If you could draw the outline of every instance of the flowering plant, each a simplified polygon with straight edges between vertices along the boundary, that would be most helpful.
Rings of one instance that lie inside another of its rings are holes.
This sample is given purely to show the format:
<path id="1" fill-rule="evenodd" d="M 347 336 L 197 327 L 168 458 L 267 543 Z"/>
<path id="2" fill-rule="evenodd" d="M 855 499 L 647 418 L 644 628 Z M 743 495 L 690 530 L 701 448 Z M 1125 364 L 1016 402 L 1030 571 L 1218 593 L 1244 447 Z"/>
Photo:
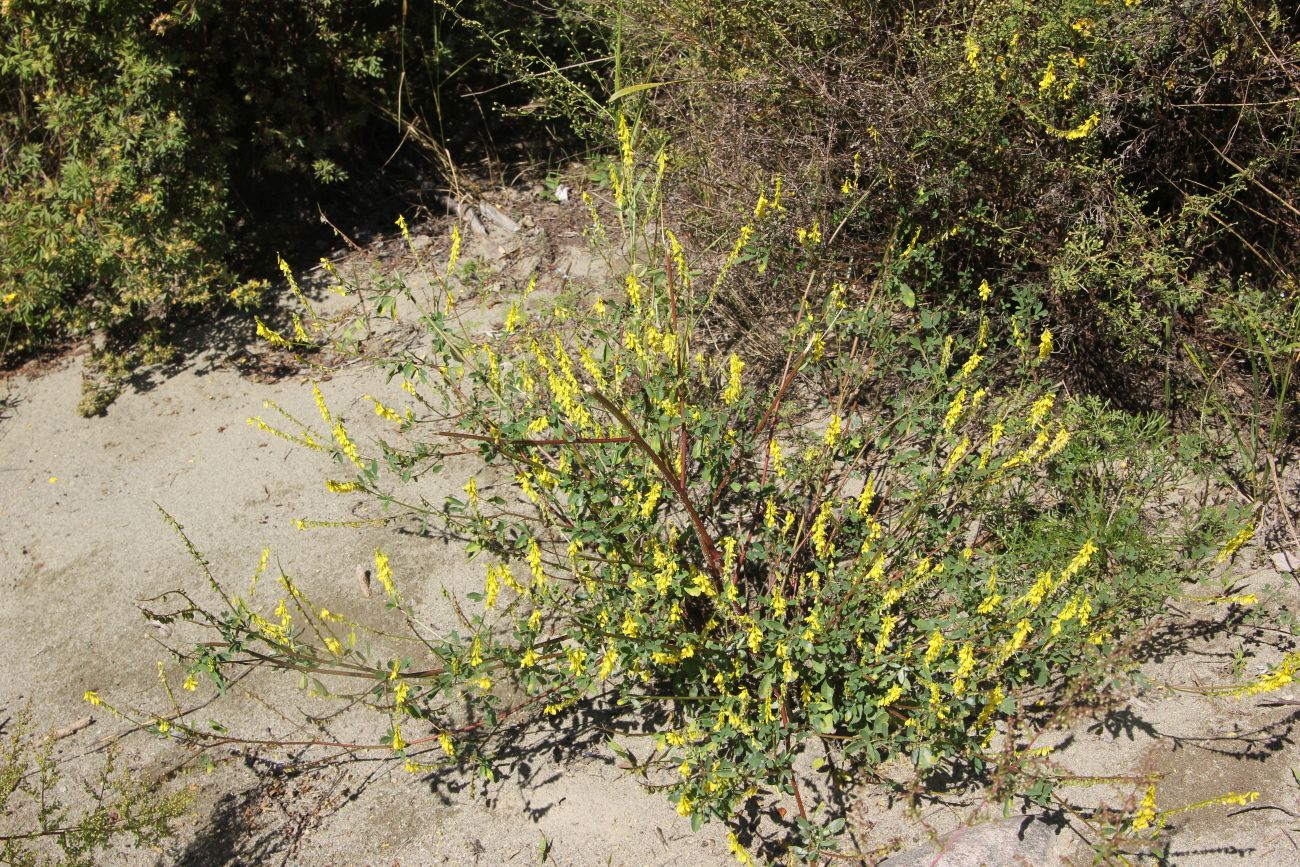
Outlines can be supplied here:
<path id="1" fill-rule="evenodd" d="M 420 624 L 384 554 L 376 551 L 375 577 L 427 652 L 427 661 L 361 649 L 343 614 L 317 610 L 288 578 L 289 600 L 268 621 L 238 597 L 212 622 L 227 640 L 203 646 L 194 666 L 218 676 L 255 644 L 257 664 L 370 677 L 372 700 L 391 717 L 384 744 L 417 772 L 454 758 L 493 767 L 478 735 L 525 707 L 558 716 L 601 690 L 661 721 L 648 754 L 635 758 L 693 823 L 733 816 L 751 798 L 777 793 L 794 796 L 808 838 L 835 832 L 843 823 L 817 830 L 805 808 L 794 760 L 806 749 L 864 770 L 901 755 L 923 773 L 952 762 L 1017 774 L 1020 737 L 1046 722 L 1052 697 L 1122 670 L 1131 632 L 1215 552 L 1177 534 L 1196 525 L 1151 508 L 1182 473 L 1161 421 L 1111 412 L 1094 401 L 1073 401 L 1039 376 L 1054 347 L 1050 331 L 1003 341 L 987 281 L 954 319 L 887 296 L 881 280 L 820 274 L 817 253 L 834 235 L 785 225 L 779 180 L 764 189 L 751 221 L 711 264 L 653 219 L 667 160 L 638 167 L 627 126 L 620 124 L 621 159 L 611 164 L 613 217 L 589 200 L 595 242 L 625 252 L 614 266 L 618 294 L 593 293 L 542 318 L 530 312 L 531 284 L 507 304 L 488 337 L 475 337 L 447 278 L 456 262 L 435 273 L 436 299 L 421 308 L 431 350 L 384 359 L 410 406 L 373 405 L 399 432 L 395 440 L 359 445 L 316 393 L 326 433 L 285 432 L 255 418 L 264 429 L 327 452 L 355 475 L 328 486 L 427 521 L 441 521 L 484 565 L 482 592 L 471 594 L 462 633 L 434 636 Z M 720 348 L 702 337 L 715 295 L 727 279 L 760 279 L 753 254 L 760 244 L 785 244 L 809 256 L 808 289 L 775 344 Z M 481 462 L 458 495 L 436 503 L 399 489 L 467 450 Z M 452 708 L 468 702 L 488 724 L 458 722 Z M 513 680 L 525 697 L 507 706 L 499 682 Z M 320 320 L 313 314 L 296 339 L 309 341 Z"/>

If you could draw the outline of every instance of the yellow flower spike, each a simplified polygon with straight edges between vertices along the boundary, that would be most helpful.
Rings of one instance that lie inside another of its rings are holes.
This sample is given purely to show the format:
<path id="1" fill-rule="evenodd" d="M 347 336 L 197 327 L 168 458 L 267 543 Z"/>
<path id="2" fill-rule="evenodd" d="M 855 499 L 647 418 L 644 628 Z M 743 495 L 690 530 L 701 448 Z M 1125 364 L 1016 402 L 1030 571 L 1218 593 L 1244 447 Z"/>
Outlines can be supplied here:
<path id="1" fill-rule="evenodd" d="M 729 832 L 727 839 L 728 847 L 738 863 L 747 867 L 754 864 L 753 858 L 742 845 L 734 832 Z"/>
<path id="2" fill-rule="evenodd" d="M 341 421 L 337 421 L 332 430 L 334 438 L 344 455 L 356 466 L 360 469 L 365 470 L 365 465 L 361 460 L 358 452 L 346 429 Z"/>
<path id="3" fill-rule="evenodd" d="M 970 444 L 970 439 L 964 437 L 954 448 L 950 454 L 942 470 L 941 475 L 946 477 L 958 466 L 969 450 Z"/>
<path id="4" fill-rule="evenodd" d="M 102 700 L 96 691 L 88 690 L 83 693 L 83 700 L 93 706 L 98 707 L 102 705 Z"/>
<path id="5" fill-rule="evenodd" d="M 485 608 L 490 609 L 494 607 L 500 588 L 500 582 L 498 576 L 498 565 L 488 566 L 485 581 Z"/>
<path id="6" fill-rule="evenodd" d="M 1239 549 L 1253 538 L 1256 528 L 1256 522 L 1252 523 L 1243 528 L 1228 541 L 1216 556 L 1215 563 L 1220 564 L 1232 557 Z"/>
<path id="7" fill-rule="evenodd" d="M 1067 140 L 1077 140 L 1087 137 L 1099 126 L 1101 118 L 1099 113 L 1095 112 L 1079 125 L 1070 129 L 1057 128 L 1048 124 L 1044 124 L 1044 131 L 1051 135 Z"/>
<path id="8" fill-rule="evenodd" d="M 630 177 L 634 164 L 634 154 L 631 131 L 623 113 L 619 111 L 616 132 L 625 173 Z"/>
<path id="9" fill-rule="evenodd" d="M 1031 408 L 1028 418 L 1028 422 L 1031 427 L 1036 427 L 1042 422 L 1053 407 L 1055 398 L 1055 394 L 1047 394 L 1034 403 Z"/>
<path id="10" fill-rule="evenodd" d="M 260 318 L 256 318 L 255 323 L 258 336 L 275 346 L 283 348 L 291 346 L 290 342 L 280 334 L 267 326 Z"/>
<path id="11" fill-rule="evenodd" d="M 376 415 L 390 421 L 400 424 L 402 420 L 400 416 L 394 410 L 387 406 L 378 399 L 370 395 L 364 395 L 366 399 L 371 400 L 374 405 L 374 410 Z"/>
<path id="12" fill-rule="evenodd" d="M 1040 339 L 1038 353 L 1038 362 L 1044 362 L 1052 352 L 1054 348 L 1054 337 L 1050 328 L 1046 328 L 1042 333 Z"/>
<path id="13" fill-rule="evenodd" d="M 673 263 L 680 283 L 684 286 L 689 286 L 691 281 L 683 248 L 673 231 L 666 231 L 666 236 L 668 240 Z"/>
<path id="14" fill-rule="evenodd" d="M 724 403 L 729 406 L 737 402 L 741 393 L 741 375 L 746 363 L 733 352 L 729 359 L 729 379 L 728 384 L 721 396 Z"/>
<path id="15" fill-rule="evenodd" d="M 1135 832 L 1147 829 L 1157 817 L 1157 812 L 1155 800 L 1156 790 L 1154 784 L 1148 786 L 1145 794 L 1139 806 L 1139 810 L 1132 820 L 1131 827 Z"/>
<path id="16" fill-rule="evenodd" d="M 622 208 L 624 205 L 624 186 L 623 181 L 613 163 L 609 163 L 607 173 L 614 195 L 614 200 L 617 207 Z"/>
<path id="17" fill-rule="evenodd" d="M 941 654 L 945 643 L 945 639 L 943 633 L 937 629 L 932 632 L 923 658 L 926 665 L 931 665 Z"/>
<path id="18" fill-rule="evenodd" d="M 843 421 L 839 415 L 835 413 L 832 417 L 824 436 L 823 440 L 826 446 L 833 447 L 837 444 L 841 437 L 843 432 Z"/>
<path id="19" fill-rule="evenodd" d="M 458 226 L 453 226 L 451 237 L 452 239 L 447 268 L 447 273 L 449 276 L 459 260 L 460 256 L 462 237 Z"/>
<path id="20" fill-rule="evenodd" d="M 396 597 L 396 592 L 392 572 L 388 556 L 379 549 L 375 549 L 376 578 L 383 587 L 389 597 Z"/>
<path id="21" fill-rule="evenodd" d="M 967 389 L 961 388 L 954 397 L 950 403 L 943 422 L 943 432 L 950 433 L 956 425 L 960 418 L 965 407 L 965 403 L 967 396 Z"/>
<path id="22" fill-rule="evenodd" d="M 990 299 L 992 292 L 990 285 L 987 279 L 983 279 L 977 291 L 979 297 L 982 302 L 986 302 Z"/>
<path id="23" fill-rule="evenodd" d="M 1041 93 L 1047 91 L 1057 80 L 1055 65 L 1053 61 L 1050 60 L 1038 84 L 1038 88 Z"/>

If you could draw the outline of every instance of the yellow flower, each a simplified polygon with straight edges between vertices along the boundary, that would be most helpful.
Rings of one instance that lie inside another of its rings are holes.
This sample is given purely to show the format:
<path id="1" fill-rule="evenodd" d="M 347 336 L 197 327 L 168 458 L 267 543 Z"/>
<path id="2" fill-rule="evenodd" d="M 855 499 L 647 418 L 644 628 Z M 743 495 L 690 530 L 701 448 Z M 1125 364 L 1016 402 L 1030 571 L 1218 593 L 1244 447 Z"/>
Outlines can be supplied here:
<path id="1" fill-rule="evenodd" d="M 448 733 L 444 732 L 438 736 L 439 745 L 448 758 L 455 758 L 455 747 L 451 737 Z"/>
<path id="2" fill-rule="evenodd" d="M 990 299 L 992 291 L 989 282 L 984 278 L 978 288 L 978 295 L 981 301 L 987 301 Z"/>
<path id="3" fill-rule="evenodd" d="M 96 691 L 85 691 L 83 694 L 83 700 L 96 707 L 101 706 L 102 700 Z"/>
<path id="4" fill-rule="evenodd" d="M 1077 127 L 1069 129 L 1062 129 L 1044 124 L 1046 132 L 1056 137 L 1068 140 L 1076 140 L 1084 138 L 1091 134 L 1100 124 L 1100 114 L 1095 112 Z"/>
<path id="5" fill-rule="evenodd" d="M 536 652 L 532 648 L 528 648 L 521 657 L 520 662 L 520 669 L 526 669 L 535 666 L 538 659 Z"/>
<path id="6" fill-rule="evenodd" d="M 530 571 L 536 583 L 540 584 L 545 582 L 546 578 L 543 568 L 542 556 L 536 539 L 530 539 L 527 548 L 527 560 Z"/>
<path id="7" fill-rule="evenodd" d="M 458 226 L 454 226 L 452 230 L 452 240 L 447 269 L 448 275 L 453 270 L 460 257 L 462 237 Z"/>
<path id="8" fill-rule="evenodd" d="M 963 438 L 954 448 L 950 454 L 942 470 L 942 475 L 947 476 L 956 468 L 969 449 L 970 443 L 969 438 Z"/>
<path id="9" fill-rule="evenodd" d="M 956 394 L 950 404 L 944 418 L 943 429 L 945 433 L 950 432 L 955 426 L 960 418 L 964 408 L 967 395 L 967 390 L 963 387 Z"/>
<path id="10" fill-rule="evenodd" d="M 1038 353 L 1038 359 L 1041 363 L 1050 355 L 1054 347 L 1053 335 L 1050 328 L 1046 328 L 1041 334 Z"/>
<path id="11" fill-rule="evenodd" d="M 1215 558 L 1215 563 L 1222 563 L 1226 561 L 1254 536 L 1256 525 L 1253 521 L 1252 523 L 1243 528 L 1227 542 Z"/>
<path id="12" fill-rule="evenodd" d="M 1052 440 L 1048 448 L 1042 455 L 1039 460 L 1044 463 L 1061 451 L 1069 441 L 1071 434 L 1064 427 L 1060 427 L 1057 433 Z"/>
<path id="13" fill-rule="evenodd" d="M 875 646 L 875 651 L 876 655 L 882 654 L 889 645 L 893 631 L 898 621 L 898 617 L 894 615 L 887 615 L 881 619 L 880 631 Z"/>
<path id="14" fill-rule="evenodd" d="M 795 233 L 797 241 L 800 245 L 815 245 L 821 242 L 822 236 L 819 223 L 815 221 L 811 228 L 807 229 L 801 228 L 796 228 Z"/>
<path id="15" fill-rule="evenodd" d="M 662 492 L 662 485 L 656 482 L 647 492 L 644 496 L 640 509 L 640 514 L 643 519 L 650 519 L 654 513 L 656 507 Z"/>
<path id="16" fill-rule="evenodd" d="M 1131 828 L 1136 831 L 1146 830 L 1157 817 L 1155 798 L 1155 785 L 1149 785 L 1139 807 L 1139 810 L 1132 821 Z"/>
<path id="17" fill-rule="evenodd" d="M 384 588 L 386 593 L 391 597 L 395 596 L 396 592 L 388 556 L 376 548 L 375 552 L 376 578 Z"/>
<path id="18" fill-rule="evenodd" d="M 344 455 L 356 466 L 364 471 L 365 467 L 360 458 L 358 452 L 341 421 L 335 423 L 332 431 L 335 439 Z"/>
<path id="19" fill-rule="evenodd" d="M 964 379 L 970 376 L 982 361 L 984 357 L 979 353 L 975 351 L 963 365 L 960 371 L 959 379 Z"/>
<path id="20" fill-rule="evenodd" d="M 932 663 L 938 658 L 941 653 L 945 643 L 945 639 L 942 632 L 936 629 L 931 634 L 924 657 L 924 661 L 927 665 Z"/>
<path id="21" fill-rule="evenodd" d="M 18 292 L 11 292 L 4 295 L 3 299 L 3 303 L 7 305 L 12 303 L 16 300 L 18 296 Z"/>
<path id="22" fill-rule="evenodd" d="M 783 478 L 785 474 L 782 451 L 780 445 L 773 439 L 769 444 L 769 456 L 772 469 L 778 478 Z"/>
<path id="23" fill-rule="evenodd" d="M 746 364 L 733 352 L 730 356 L 729 363 L 729 382 L 721 397 L 725 405 L 732 405 L 739 399 L 741 392 L 741 374 Z"/>
<path id="24" fill-rule="evenodd" d="M 598 671 L 598 679 L 605 680 L 609 678 L 618 662 L 618 654 L 616 650 L 611 647 L 606 650 L 601 665 Z"/>
<path id="25" fill-rule="evenodd" d="M 197 679 L 193 673 L 190 673 L 186 678 L 182 685 L 183 688 L 188 691 L 195 691 L 198 683 Z"/>
<path id="26" fill-rule="evenodd" d="M 729 832 L 727 840 L 728 847 L 736 859 L 738 863 L 747 867 L 754 864 L 752 857 L 741 844 L 734 832 Z"/>
<path id="27" fill-rule="evenodd" d="M 1036 426 L 1040 424 L 1051 410 L 1054 404 L 1054 394 L 1048 394 L 1041 398 L 1032 405 L 1028 418 L 1029 426 Z"/>
<path id="28" fill-rule="evenodd" d="M 833 447 L 839 440 L 843 432 L 843 422 L 839 415 L 836 414 L 831 417 L 830 423 L 824 437 L 824 441 L 827 446 Z"/>
<path id="29" fill-rule="evenodd" d="M 1045 71 L 1038 85 L 1040 93 L 1046 91 L 1054 84 L 1057 79 L 1054 62 L 1049 61 Z"/>
<path id="30" fill-rule="evenodd" d="M 508 311 L 503 327 L 506 333 L 513 333 L 518 327 L 521 321 L 520 313 L 517 301 L 512 301 L 511 305 Z"/>

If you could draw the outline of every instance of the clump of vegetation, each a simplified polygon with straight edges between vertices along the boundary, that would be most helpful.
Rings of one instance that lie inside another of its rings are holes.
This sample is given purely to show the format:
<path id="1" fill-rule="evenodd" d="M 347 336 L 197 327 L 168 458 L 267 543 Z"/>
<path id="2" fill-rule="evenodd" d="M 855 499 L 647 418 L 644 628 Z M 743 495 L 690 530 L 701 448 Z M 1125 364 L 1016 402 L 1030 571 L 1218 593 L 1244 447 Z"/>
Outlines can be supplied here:
<path id="1" fill-rule="evenodd" d="M 139 846 L 155 846 L 172 834 L 174 822 L 186 813 L 193 798 L 188 790 L 159 791 L 156 785 L 118 768 L 116 755 L 111 750 L 94 779 L 84 782 L 87 809 L 75 809 L 66 803 L 68 796 L 61 788 L 59 762 L 55 757 L 56 735 L 35 733 L 29 709 L 23 709 L 10 723 L 0 754 L 0 858 L 5 864 L 26 867 L 56 863 L 73 867 L 90 867 L 98 862 L 104 851 L 125 838 Z"/>
<path id="2" fill-rule="evenodd" d="M 273 612 L 213 581 L 222 602 L 214 609 L 188 601 L 162 617 L 195 619 L 220 636 L 190 654 L 191 671 L 223 685 L 244 664 L 294 671 L 318 695 L 335 694 L 330 672 L 366 679 L 365 700 L 387 716 L 381 747 L 418 773 L 457 761 L 494 773 L 490 734 L 528 709 L 559 716 L 606 689 L 657 725 L 637 764 L 693 823 L 733 818 L 752 800 L 788 794 L 799 803 L 800 850 L 810 855 L 832 846 L 844 819 L 816 819 L 803 802 L 795 758 L 811 751 L 829 779 L 904 757 L 921 776 L 960 768 L 990 775 L 1000 798 L 1050 799 L 1054 778 L 1038 771 L 1026 743 L 1126 673 L 1139 650 L 1142 627 L 1191 581 L 1246 540 L 1240 511 L 1169 507 L 1166 497 L 1188 477 L 1164 418 L 1109 410 L 1097 399 L 1073 399 L 1041 374 L 1056 348 L 1054 335 L 1001 315 L 988 282 L 948 309 L 904 303 L 885 289 L 888 271 L 861 279 L 821 264 L 836 238 L 815 224 L 788 231 L 784 221 L 797 204 L 777 180 L 747 207 L 748 222 L 711 254 L 693 251 L 661 218 L 666 151 L 640 165 L 629 124 L 619 116 L 619 155 L 609 166 L 610 209 L 602 213 L 590 196 L 592 241 L 611 263 L 614 284 L 540 318 L 530 318 L 525 287 L 487 338 L 449 280 L 458 258 L 430 269 L 431 298 L 404 287 L 397 293 L 418 307 L 431 349 L 380 361 L 401 384 L 408 406 L 373 405 L 398 433 L 370 444 L 358 442 L 316 391 L 323 429 L 290 417 L 251 420 L 262 429 L 331 455 L 348 476 L 328 481 L 331 491 L 370 498 L 380 522 L 412 518 L 462 537 L 484 565 L 484 590 L 457 604 L 463 628 L 446 635 L 423 626 L 384 553 L 376 552 L 374 578 L 411 633 L 399 644 L 344 611 L 322 611 L 288 575 Z M 763 263 L 777 257 L 801 262 L 806 291 L 783 327 L 773 377 L 740 344 L 721 349 L 704 331 L 724 286 L 764 281 Z M 469 445 L 480 466 L 460 495 L 430 503 L 412 482 L 444 468 Z M 329 324 L 308 310 L 295 339 L 265 331 L 273 342 L 304 345 L 328 339 Z M 378 315 L 393 315 L 395 293 L 371 299 Z"/>
<path id="3" fill-rule="evenodd" d="M 461 110 L 444 120 L 442 102 L 465 86 L 485 86 L 485 66 L 462 72 L 484 41 L 437 4 L 376 3 L 363 0 L 101 2 L 87 0 L 10 0 L 0 7 L 0 356 L 3 364 L 71 338 L 96 335 L 82 412 L 97 413 L 113 400 L 132 368 L 169 358 L 172 325 L 189 315 L 231 303 L 247 308 L 264 298 L 264 275 L 274 255 L 318 222 L 315 208 L 323 201 L 359 207 L 403 142 L 426 143 L 425 159 L 446 163 L 445 141 L 476 127 Z M 496 32 L 509 6 L 488 0 L 473 6 L 488 33 Z M 538 55 L 563 48 L 540 24 L 529 44 Z M 547 14 L 537 10 L 528 20 L 543 22 Z"/>
<path id="4" fill-rule="evenodd" d="M 1188 340 L 1220 357 L 1254 348 L 1229 322 L 1288 320 L 1294 307 L 1300 215 L 1290 191 L 1297 188 L 1300 51 L 1294 16 L 1274 1 L 1160 3 L 1111 0 L 983 0 L 861 5 L 828 0 L 746 0 L 723 8 L 690 0 L 594 1 L 594 12 L 619 28 L 623 80 L 659 84 L 640 93 L 655 124 L 668 130 L 690 166 L 675 199 L 702 204 L 709 219 L 739 219 L 758 179 L 779 172 L 799 195 L 797 221 L 841 228 L 839 252 L 850 262 L 878 262 L 896 237 L 911 254 L 899 266 L 891 293 L 946 306 L 987 279 L 1007 296 L 1050 311 L 1061 350 L 1057 366 L 1073 386 L 1131 406 L 1177 407 L 1190 380 L 1200 380 L 1181 346 Z M 747 295 L 737 307 L 740 326 L 751 327 L 758 311 L 788 308 L 793 298 Z"/>

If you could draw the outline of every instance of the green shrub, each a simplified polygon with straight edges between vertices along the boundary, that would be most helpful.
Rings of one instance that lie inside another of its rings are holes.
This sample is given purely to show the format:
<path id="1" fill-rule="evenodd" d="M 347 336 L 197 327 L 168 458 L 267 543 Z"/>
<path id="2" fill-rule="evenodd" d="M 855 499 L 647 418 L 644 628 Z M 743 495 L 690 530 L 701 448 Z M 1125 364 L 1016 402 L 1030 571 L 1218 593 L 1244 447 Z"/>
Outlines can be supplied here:
<path id="1" fill-rule="evenodd" d="M 405 140 L 433 143 L 441 151 L 443 137 L 482 131 L 455 105 L 444 120 L 442 102 L 466 84 L 484 85 L 483 65 L 461 72 L 483 49 L 484 39 L 436 4 L 377 3 L 372 0 L 260 0 L 256 2 L 124 0 L 10 0 L 0 10 L 0 295 L 0 360 L 5 362 L 69 337 L 99 334 L 84 411 L 102 410 L 133 366 L 167 357 L 169 327 L 178 317 L 222 303 L 255 301 L 259 294 L 243 273 L 252 261 L 253 275 L 265 272 L 274 252 L 294 242 L 322 199 L 363 210 L 394 151 Z M 518 12 L 494 0 L 472 5 L 487 28 L 507 17 L 533 26 L 532 44 L 538 55 L 563 49 L 548 33 L 544 11 Z"/>
<path id="2" fill-rule="evenodd" d="M 1140 406 L 1150 404 L 1151 386 L 1191 368 L 1175 351 L 1183 338 L 1214 347 L 1205 313 L 1252 299 L 1266 304 L 1259 314 L 1274 318 L 1281 294 L 1294 295 L 1300 221 L 1290 190 L 1297 188 L 1297 104 L 1292 95 L 1300 74 L 1296 20 L 1275 1 L 975 0 L 869 5 L 829 0 L 745 0 L 720 11 L 713 3 L 592 0 L 591 13 L 618 25 L 625 81 L 664 82 L 641 94 L 693 167 L 673 198 L 705 203 L 708 213 L 738 216 L 755 193 L 752 179 L 780 172 L 800 195 L 800 225 L 840 226 L 845 258 L 868 263 L 890 254 L 889 237 L 913 252 L 896 288 L 940 303 L 986 279 L 1009 294 L 1034 298 L 1053 314 L 1071 384 Z"/>
<path id="3" fill-rule="evenodd" d="M 276 609 L 214 583 L 223 603 L 213 610 L 187 602 L 162 616 L 195 618 L 221 636 L 191 654 L 192 671 L 225 684 L 232 668 L 251 663 L 294 671 L 315 694 L 331 695 L 330 671 L 371 680 L 365 699 L 390 717 L 382 745 L 418 773 L 455 759 L 494 773 L 488 735 L 528 709 L 558 716 L 605 689 L 653 727 L 653 746 L 636 761 L 694 824 L 733 817 L 753 798 L 800 793 L 795 757 L 806 751 L 833 759 L 813 772 L 871 768 L 903 756 L 922 774 L 959 767 L 993 775 L 1001 797 L 1049 798 L 1053 781 L 1016 747 L 1127 669 L 1139 648 L 1141 627 L 1206 566 L 1240 522 L 1163 502 L 1186 475 L 1163 419 L 1111 411 L 1096 400 L 1073 401 L 1038 373 L 1054 348 L 1051 331 L 1011 338 L 986 284 L 954 311 L 907 307 L 879 290 L 881 280 L 842 281 L 814 264 L 828 241 L 806 226 L 789 233 L 781 216 L 797 202 L 769 187 L 743 229 L 708 256 L 663 228 L 658 218 L 666 154 L 644 172 L 637 167 L 630 129 L 620 120 L 621 155 L 610 164 L 611 213 L 592 206 L 592 240 L 614 268 L 613 284 L 538 318 L 529 315 L 525 288 L 484 340 L 479 311 L 464 308 L 447 279 L 457 261 L 430 266 L 431 298 L 406 288 L 368 299 L 379 315 L 392 315 L 395 293 L 419 307 L 431 348 L 383 362 L 408 398 L 405 408 L 374 399 L 375 410 L 401 433 L 361 444 L 316 391 L 323 429 L 293 418 L 249 420 L 271 433 L 330 454 L 345 477 L 328 481 L 330 490 L 369 496 L 379 522 L 410 518 L 448 530 L 486 563 L 483 592 L 455 602 L 462 627 L 446 635 L 423 626 L 384 553 L 376 551 L 375 579 L 419 643 L 393 642 L 344 611 L 321 611 L 301 584 L 282 574 Z M 773 377 L 757 376 L 743 345 L 724 350 L 704 339 L 716 295 L 729 281 L 762 282 L 761 250 L 804 262 L 806 294 L 782 330 Z M 460 495 L 429 503 L 414 483 L 468 448 L 480 465 Z M 806 853 L 830 846 L 844 819 L 817 824 L 806 811 L 798 819 Z M 326 323 L 309 313 L 296 343 L 326 340 Z"/>
<path id="4" fill-rule="evenodd" d="M 148 782 L 117 767 L 117 755 L 110 751 L 93 780 L 84 782 L 90 808 L 77 810 L 65 803 L 57 788 L 62 774 L 55 756 L 56 734 L 35 734 L 28 707 L 6 722 L 12 725 L 0 747 L 0 860 L 9 866 L 32 867 L 56 863 L 70 867 L 88 867 L 101 862 L 102 853 L 127 837 L 137 846 L 154 846 L 171 835 L 173 823 L 187 812 L 193 793 L 183 790 L 160 791 L 156 783 Z"/>

